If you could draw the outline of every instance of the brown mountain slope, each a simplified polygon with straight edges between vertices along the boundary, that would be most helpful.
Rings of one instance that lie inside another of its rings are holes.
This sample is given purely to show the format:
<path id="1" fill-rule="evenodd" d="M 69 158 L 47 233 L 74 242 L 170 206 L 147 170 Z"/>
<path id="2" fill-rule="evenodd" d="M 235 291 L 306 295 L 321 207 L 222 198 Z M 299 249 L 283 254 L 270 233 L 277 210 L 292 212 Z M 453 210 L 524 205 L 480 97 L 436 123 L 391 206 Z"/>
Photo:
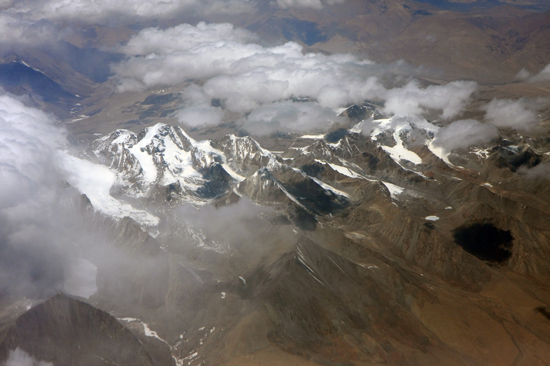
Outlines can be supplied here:
<path id="1" fill-rule="evenodd" d="M 31 309 L 19 317 L 7 331 L 0 345 L 0 359 L 4 360 L 8 358 L 9 352 L 18 348 L 37 359 L 47 362 L 55 362 L 55 366 L 72 365 L 110 365 L 114 364 L 143 365 L 153 365 L 153 361 L 140 342 L 112 316 L 87 304 L 60 293 Z"/>

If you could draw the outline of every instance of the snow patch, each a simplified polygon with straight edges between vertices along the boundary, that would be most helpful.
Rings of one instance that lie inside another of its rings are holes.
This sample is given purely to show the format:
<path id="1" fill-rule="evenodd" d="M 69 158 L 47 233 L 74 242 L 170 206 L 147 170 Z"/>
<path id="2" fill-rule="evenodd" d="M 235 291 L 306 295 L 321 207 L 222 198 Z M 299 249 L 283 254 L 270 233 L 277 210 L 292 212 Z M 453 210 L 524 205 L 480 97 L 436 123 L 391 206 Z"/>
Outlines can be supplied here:
<path id="1" fill-rule="evenodd" d="M 396 145 L 394 147 L 382 146 L 381 145 L 382 149 L 388 153 L 394 161 L 400 164 L 401 160 L 407 160 L 417 165 L 422 164 L 422 159 L 415 153 L 405 148 L 403 141 L 401 137 L 401 131 L 406 131 L 407 129 L 406 127 L 396 128 L 393 134 L 394 140 L 396 141 Z"/>
<path id="2" fill-rule="evenodd" d="M 124 318 L 118 318 L 118 320 L 126 322 L 138 322 L 142 325 L 144 334 L 149 337 L 155 338 L 156 339 L 166 344 L 170 347 L 171 347 L 169 343 L 167 342 L 162 338 L 158 336 L 157 332 L 153 330 L 144 322 L 137 318 L 133 318 L 128 317 Z"/>
<path id="3" fill-rule="evenodd" d="M 341 174 L 348 177 L 356 179 L 364 179 L 364 177 L 356 173 L 352 170 L 346 167 L 339 165 L 331 163 L 329 163 L 325 161 L 316 159 L 315 161 L 321 164 L 325 165 L 329 165 L 332 169 Z"/>
<path id="4" fill-rule="evenodd" d="M 329 191 L 337 195 L 343 196 L 344 197 L 349 198 L 349 194 L 348 194 L 329 185 L 316 178 L 312 177 L 310 177 L 314 182 L 320 186 L 325 190 Z"/>
<path id="5" fill-rule="evenodd" d="M 326 136 L 322 134 L 318 134 L 320 135 L 303 135 L 298 138 L 301 139 L 307 139 L 320 140 L 324 138 Z"/>
<path id="6" fill-rule="evenodd" d="M 223 169 L 234 179 L 240 182 L 244 181 L 247 178 L 241 175 L 236 172 L 228 165 L 224 163 L 225 164 L 222 164 Z"/>
<path id="7" fill-rule="evenodd" d="M 489 157 L 490 153 L 490 149 L 488 148 L 484 149 L 480 148 L 474 148 L 472 149 L 472 153 L 473 153 L 479 157 L 481 159 L 486 159 Z"/>
<path id="8" fill-rule="evenodd" d="M 386 187 L 389 191 L 392 199 L 397 199 L 397 196 L 401 194 L 406 189 L 404 188 L 391 183 L 383 181 L 381 181 Z"/>

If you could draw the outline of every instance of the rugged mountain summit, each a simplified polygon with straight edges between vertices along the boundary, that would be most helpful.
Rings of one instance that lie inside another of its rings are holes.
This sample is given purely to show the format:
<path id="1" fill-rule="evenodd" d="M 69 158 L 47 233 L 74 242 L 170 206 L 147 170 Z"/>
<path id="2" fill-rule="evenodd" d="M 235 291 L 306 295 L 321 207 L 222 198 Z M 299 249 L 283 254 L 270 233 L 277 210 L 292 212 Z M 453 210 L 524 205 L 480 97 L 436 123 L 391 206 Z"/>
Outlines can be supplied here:
<path id="1" fill-rule="evenodd" d="M 169 187 L 168 195 L 178 195 L 182 197 L 189 195 L 207 199 L 219 194 L 219 189 L 223 189 L 223 181 L 233 179 L 221 166 L 224 162 L 222 154 L 211 146 L 209 142 L 199 143 L 192 139 L 179 127 L 172 127 L 161 124 L 145 129 L 139 136 L 127 130 L 118 130 L 112 134 L 95 142 L 93 147 L 95 155 L 121 173 L 124 184 L 124 191 L 137 197 L 142 197 L 153 193 L 156 187 Z M 209 181 L 205 177 L 213 175 L 220 179 L 216 181 L 222 186 L 218 187 L 208 185 Z"/>

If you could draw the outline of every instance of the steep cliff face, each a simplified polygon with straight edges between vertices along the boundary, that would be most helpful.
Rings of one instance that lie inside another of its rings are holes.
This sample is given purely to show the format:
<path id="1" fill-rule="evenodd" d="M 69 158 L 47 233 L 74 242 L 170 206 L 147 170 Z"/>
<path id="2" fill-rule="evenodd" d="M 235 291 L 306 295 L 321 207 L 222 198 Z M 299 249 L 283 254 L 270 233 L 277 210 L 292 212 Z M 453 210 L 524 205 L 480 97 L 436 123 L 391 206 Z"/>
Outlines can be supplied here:
<path id="1" fill-rule="evenodd" d="M 1 358 L 5 361 L 10 351 L 19 348 L 36 359 L 46 362 L 52 362 L 56 365 L 111 365 L 116 364 L 153 365 L 154 361 L 139 341 L 112 316 L 85 303 L 60 293 L 32 308 L 18 318 L 5 334 L 0 347 Z"/>

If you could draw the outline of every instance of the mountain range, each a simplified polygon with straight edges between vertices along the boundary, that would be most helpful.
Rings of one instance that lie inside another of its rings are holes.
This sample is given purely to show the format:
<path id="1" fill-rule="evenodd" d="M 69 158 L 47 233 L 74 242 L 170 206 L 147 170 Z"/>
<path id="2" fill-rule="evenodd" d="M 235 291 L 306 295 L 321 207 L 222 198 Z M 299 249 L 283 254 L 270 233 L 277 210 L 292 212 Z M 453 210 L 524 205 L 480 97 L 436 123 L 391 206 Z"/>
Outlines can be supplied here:
<path id="1" fill-rule="evenodd" d="M 0 38 L 3 49 L 0 56 L 0 171 L 4 184 L 0 192 L 0 363 L 7 365 L 306 365 L 549 365 L 550 355 L 550 187 L 548 183 L 550 168 L 550 68 L 550 7 L 545 0 L 480 0 L 311 0 L 179 2 L 129 2 L 125 9 L 99 1 L 100 15 L 85 1 L 73 0 L 60 7 L 27 3 L 0 4 L 0 23 L 35 30 L 33 43 L 15 31 L 16 42 Z M 173 12 L 161 13 L 164 6 L 175 6 Z"/>

